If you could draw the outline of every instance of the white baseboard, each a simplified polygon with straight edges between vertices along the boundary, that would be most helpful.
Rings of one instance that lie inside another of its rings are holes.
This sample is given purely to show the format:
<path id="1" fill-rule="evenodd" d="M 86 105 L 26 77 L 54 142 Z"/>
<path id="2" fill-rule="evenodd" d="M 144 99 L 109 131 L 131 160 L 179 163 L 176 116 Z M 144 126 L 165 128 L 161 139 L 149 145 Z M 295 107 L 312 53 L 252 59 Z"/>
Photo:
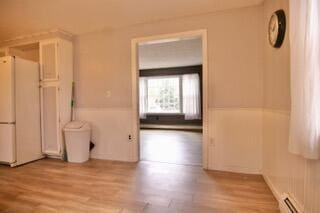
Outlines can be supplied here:
<path id="1" fill-rule="evenodd" d="M 210 167 L 209 169 L 213 170 L 229 172 L 244 174 L 261 175 L 261 170 L 258 168 L 241 167 L 239 166 L 219 166 L 217 167 Z"/>
<path id="2" fill-rule="evenodd" d="M 287 209 L 287 207 L 285 207 L 285 205 L 283 201 L 285 195 L 286 198 L 287 197 L 290 195 L 288 195 L 284 192 L 279 192 L 276 188 L 275 186 L 267 175 L 263 175 L 263 177 L 265 181 L 271 190 L 273 194 L 278 202 L 279 208 L 282 213 L 286 213 L 287 211 L 283 209 Z M 300 213 L 304 213 L 304 211 L 302 205 L 297 202 L 291 195 L 289 199 L 291 199 L 290 200 L 298 211 Z"/>
<path id="3" fill-rule="evenodd" d="M 281 201 L 281 195 L 280 193 L 276 188 L 271 181 L 269 177 L 263 174 L 264 175 L 262 175 L 265 181 L 269 187 L 276 199 L 277 199 L 278 203 L 282 202 Z"/>
<path id="4" fill-rule="evenodd" d="M 160 129 L 177 130 L 195 130 L 200 131 L 202 130 L 202 126 L 196 125 L 166 125 L 150 124 L 140 124 L 140 128 L 143 129 Z"/>

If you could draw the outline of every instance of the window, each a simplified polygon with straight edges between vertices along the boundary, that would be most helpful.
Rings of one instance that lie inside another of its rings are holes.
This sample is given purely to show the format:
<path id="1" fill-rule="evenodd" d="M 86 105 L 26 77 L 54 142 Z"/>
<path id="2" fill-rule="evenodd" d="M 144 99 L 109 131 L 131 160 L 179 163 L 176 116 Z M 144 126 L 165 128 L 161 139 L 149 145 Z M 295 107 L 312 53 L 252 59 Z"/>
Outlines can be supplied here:
<path id="1" fill-rule="evenodd" d="M 184 75 L 170 76 L 144 77 L 140 77 L 139 82 L 139 111 L 141 119 L 145 119 L 148 113 L 183 113 L 186 120 L 201 119 L 201 96 L 199 74 L 182 74 Z"/>
<path id="2" fill-rule="evenodd" d="M 179 76 L 175 76 L 171 77 L 156 77 L 147 79 L 147 113 L 181 113 L 181 102 L 182 104 L 181 95 L 181 88 L 180 83 L 181 81 Z"/>

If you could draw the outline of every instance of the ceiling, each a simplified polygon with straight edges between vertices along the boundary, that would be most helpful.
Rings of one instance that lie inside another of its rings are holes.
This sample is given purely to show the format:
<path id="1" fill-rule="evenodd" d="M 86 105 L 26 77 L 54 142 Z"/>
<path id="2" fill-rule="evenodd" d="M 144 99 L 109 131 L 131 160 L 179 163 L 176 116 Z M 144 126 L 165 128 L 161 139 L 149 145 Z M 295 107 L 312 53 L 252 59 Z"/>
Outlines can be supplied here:
<path id="1" fill-rule="evenodd" d="M 159 43 L 139 45 L 139 68 L 142 69 L 164 68 L 171 67 L 178 67 L 187 66 L 198 65 L 202 64 L 202 45 L 201 38 L 194 38 L 192 39 L 185 39 L 174 41 Z"/>
<path id="2" fill-rule="evenodd" d="M 0 13 L 0 41 L 23 35 L 30 34 L 53 29 L 61 29 L 76 35 L 104 29 L 113 29 L 143 23 L 152 22 L 160 20 L 201 14 L 235 8 L 246 7 L 260 4 L 264 0 L 1 0 Z"/>

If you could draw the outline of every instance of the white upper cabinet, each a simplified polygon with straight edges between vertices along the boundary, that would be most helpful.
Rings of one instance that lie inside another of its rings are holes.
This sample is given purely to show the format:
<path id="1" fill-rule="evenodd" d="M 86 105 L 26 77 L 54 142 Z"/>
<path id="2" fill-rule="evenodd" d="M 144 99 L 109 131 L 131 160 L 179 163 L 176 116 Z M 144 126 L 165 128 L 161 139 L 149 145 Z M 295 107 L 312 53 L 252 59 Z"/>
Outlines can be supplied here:
<path id="1" fill-rule="evenodd" d="M 58 53 L 59 55 L 58 48 L 58 40 L 49 40 L 51 41 L 46 41 L 40 42 L 40 75 L 41 81 L 55 81 L 59 80 L 58 65 Z"/>

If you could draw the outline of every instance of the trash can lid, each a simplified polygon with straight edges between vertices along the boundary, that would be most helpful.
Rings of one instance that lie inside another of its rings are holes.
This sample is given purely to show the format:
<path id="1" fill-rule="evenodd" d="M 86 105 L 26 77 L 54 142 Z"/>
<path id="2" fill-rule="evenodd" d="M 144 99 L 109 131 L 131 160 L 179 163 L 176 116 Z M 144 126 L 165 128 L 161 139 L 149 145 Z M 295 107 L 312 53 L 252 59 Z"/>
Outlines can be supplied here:
<path id="1" fill-rule="evenodd" d="M 67 131 L 84 131 L 91 130 L 89 123 L 84 121 L 72 121 L 65 125 L 64 130 Z"/>

